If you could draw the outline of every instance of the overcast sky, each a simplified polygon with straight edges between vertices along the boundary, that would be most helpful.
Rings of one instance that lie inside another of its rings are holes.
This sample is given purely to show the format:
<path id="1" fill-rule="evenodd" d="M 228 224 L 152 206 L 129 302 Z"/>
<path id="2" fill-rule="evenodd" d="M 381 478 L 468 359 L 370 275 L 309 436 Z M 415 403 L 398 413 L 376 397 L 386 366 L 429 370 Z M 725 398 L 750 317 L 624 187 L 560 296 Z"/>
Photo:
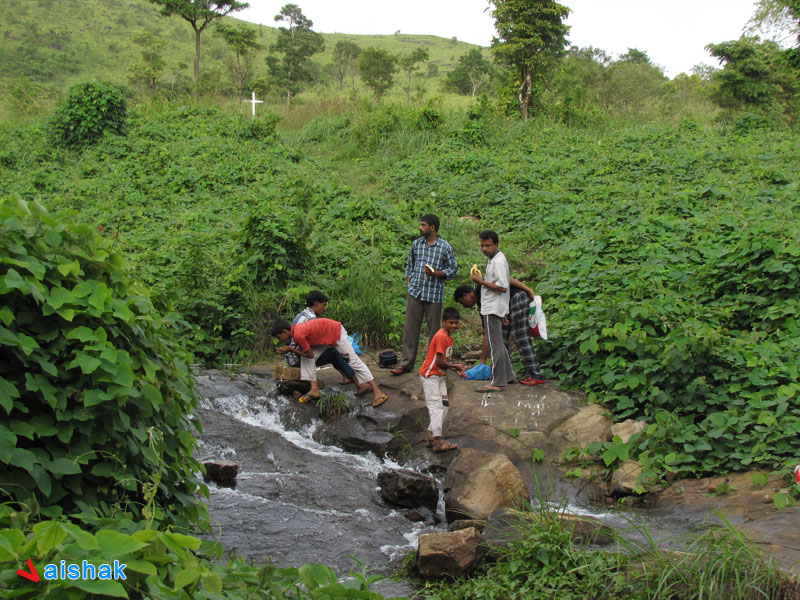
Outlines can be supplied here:
<path id="1" fill-rule="evenodd" d="M 572 45 L 598 47 L 615 56 L 625 53 L 629 47 L 645 51 L 655 63 L 665 68 L 665 73 L 670 77 L 689 71 L 694 64 L 703 63 L 718 66 L 716 62 L 703 48 L 709 44 L 738 38 L 754 11 L 755 0 L 560 0 L 572 11 L 566 23 L 571 26 L 568 38 Z M 488 0 L 404 0 L 397 2 L 374 0 L 290 0 L 301 8 L 304 15 L 314 21 L 313 30 L 325 33 L 392 34 L 398 30 L 408 34 L 429 34 L 489 46 L 494 33 L 493 21 L 488 10 Z M 235 17 L 275 27 L 274 17 L 289 0 L 249 0 L 251 8 L 235 13 Z"/>

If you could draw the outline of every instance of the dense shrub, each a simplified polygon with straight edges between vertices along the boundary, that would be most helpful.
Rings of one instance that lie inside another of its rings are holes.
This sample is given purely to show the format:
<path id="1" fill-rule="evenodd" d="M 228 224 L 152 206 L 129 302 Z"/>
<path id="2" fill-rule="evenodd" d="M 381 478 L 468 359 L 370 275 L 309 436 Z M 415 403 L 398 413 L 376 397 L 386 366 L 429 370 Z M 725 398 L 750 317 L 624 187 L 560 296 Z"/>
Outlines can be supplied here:
<path id="1" fill-rule="evenodd" d="M 50 215 L 40 205 L 9 198 L 0 202 L 0 409 L 5 416 L 0 425 L 0 491 L 14 506 L 44 517 L 72 516 L 87 519 L 118 515 L 186 526 L 201 519 L 204 510 L 194 496 L 204 488 L 197 475 L 201 467 L 191 455 L 195 446 L 193 412 L 197 402 L 184 354 L 178 348 L 170 331 L 175 315 L 161 316 L 154 308 L 144 291 L 130 283 L 120 259 L 88 224 L 77 225 Z"/>
<path id="2" fill-rule="evenodd" d="M 103 136 L 106 132 L 119 135 L 125 135 L 126 129 L 127 107 L 123 94 L 117 89 L 107 83 L 84 82 L 70 88 L 66 100 L 55 112 L 50 123 L 50 135 L 52 143 L 72 149 L 78 149 L 94 143 Z"/>

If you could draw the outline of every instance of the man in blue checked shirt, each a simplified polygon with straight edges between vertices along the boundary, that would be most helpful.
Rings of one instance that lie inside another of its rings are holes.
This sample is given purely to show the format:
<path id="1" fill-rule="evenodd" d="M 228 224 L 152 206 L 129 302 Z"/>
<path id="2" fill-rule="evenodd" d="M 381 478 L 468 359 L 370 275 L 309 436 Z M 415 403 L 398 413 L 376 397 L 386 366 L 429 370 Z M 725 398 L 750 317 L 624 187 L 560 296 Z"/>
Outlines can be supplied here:
<path id="1" fill-rule="evenodd" d="M 438 233 L 440 221 L 436 215 L 428 214 L 421 217 L 419 229 L 421 236 L 412 243 L 405 271 L 408 293 L 401 362 L 397 368 L 390 371 L 394 376 L 410 372 L 414 367 L 416 359 L 423 314 L 427 322 L 429 333 L 429 342 L 440 326 L 445 281 L 457 276 L 457 266 L 453 250 L 449 243 L 439 237 Z"/>

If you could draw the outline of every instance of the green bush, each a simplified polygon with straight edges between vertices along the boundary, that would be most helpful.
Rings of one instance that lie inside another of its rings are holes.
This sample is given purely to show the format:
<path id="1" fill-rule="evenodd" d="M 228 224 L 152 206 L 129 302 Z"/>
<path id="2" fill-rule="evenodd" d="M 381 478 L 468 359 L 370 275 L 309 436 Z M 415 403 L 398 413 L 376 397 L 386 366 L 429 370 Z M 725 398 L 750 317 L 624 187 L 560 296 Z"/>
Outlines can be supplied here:
<path id="1" fill-rule="evenodd" d="M 118 519 L 93 533 L 73 524 L 55 521 L 40 522 L 32 526 L 18 526 L 0 530 L 0 596 L 25 600 L 44 597 L 77 600 L 87 598 L 148 598 L 166 600 L 208 599 L 329 600 L 340 598 L 361 598 L 367 600 L 380 600 L 382 595 L 369 591 L 369 585 L 383 577 L 353 572 L 341 582 L 334 571 L 322 564 L 311 563 L 298 567 L 281 568 L 271 565 L 250 565 L 240 557 L 231 557 L 225 562 L 221 561 L 222 549 L 218 543 L 170 531 L 157 531 L 129 521 Z M 125 579 L 50 579 L 34 583 L 17 575 L 16 570 L 31 559 L 38 574 L 43 578 L 45 565 L 53 565 L 57 571 L 62 561 L 69 565 L 82 565 L 85 560 L 92 565 L 113 564 L 115 560 L 124 566 Z M 0 526 L 14 520 L 7 507 L 0 505 Z"/>
<path id="2" fill-rule="evenodd" d="M 192 432 L 199 426 L 193 416 L 197 400 L 186 364 L 188 357 L 179 350 L 170 331 L 176 315 L 160 316 L 144 292 L 129 282 L 121 259 L 91 227 L 53 218 L 38 204 L 15 199 L 0 200 L 0 412 L 4 417 L 0 423 L 0 489 L 5 500 L 37 517 L 67 516 L 89 520 L 114 514 L 185 526 L 204 521 L 204 508 L 194 496 L 205 488 L 196 475 L 202 467 L 191 455 L 197 444 Z"/>
<path id="3" fill-rule="evenodd" d="M 126 129 L 127 108 L 123 94 L 117 89 L 107 83 L 84 82 L 70 88 L 67 98 L 63 105 L 56 110 L 50 122 L 50 136 L 52 143 L 72 149 L 78 149 L 93 144 L 107 132 L 118 135 L 125 135 Z"/>

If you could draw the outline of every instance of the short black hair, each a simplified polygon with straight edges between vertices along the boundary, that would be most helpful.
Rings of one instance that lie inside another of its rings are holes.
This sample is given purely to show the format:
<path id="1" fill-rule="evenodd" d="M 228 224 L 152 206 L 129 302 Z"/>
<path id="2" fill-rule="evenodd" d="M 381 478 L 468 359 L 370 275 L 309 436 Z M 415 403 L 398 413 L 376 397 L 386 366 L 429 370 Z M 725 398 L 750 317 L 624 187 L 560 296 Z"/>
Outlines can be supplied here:
<path id="1" fill-rule="evenodd" d="M 479 240 L 492 240 L 494 244 L 498 244 L 499 240 L 498 236 L 496 232 L 492 230 L 485 230 L 479 233 Z"/>
<path id="2" fill-rule="evenodd" d="M 329 299 L 324 293 L 318 290 L 311 290 L 306 297 L 306 306 L 311 307 L 317 302 L 324 303 L 328 303 Z"/>
<path id="3" fill-rule="evenodd" d="M 454 292 L 454 300 L 457 302 L 468 293 L 474 293 L 475 289 L 469 285 L 465 284 L 456 288 Z"/>
<path id="4" fill-rule="evenodd" d="M 426 214 L 421 217 L 419 221 L 424 222 L 431 226 L 435 227 L 438 234 L 440 224 L 440 220 L 436 215 L 432 214 Z"/>
<path id="5" fill-rule="evenodd" d="M 448 307 L 443 311 L 442 316 L 442 321 L 453 319 L 457 319 L 460 320 L 460 313 L 456 308 L 452 307 Z"/>
<path id="6" fill-rule="evenodd" d="M 278 319 L 273 324 L 271 328 L 271 336 L 276 336 L 281 333 L 285 330 L 291 331 L 291 326 L 288 322 L 284 320 Z"/>

